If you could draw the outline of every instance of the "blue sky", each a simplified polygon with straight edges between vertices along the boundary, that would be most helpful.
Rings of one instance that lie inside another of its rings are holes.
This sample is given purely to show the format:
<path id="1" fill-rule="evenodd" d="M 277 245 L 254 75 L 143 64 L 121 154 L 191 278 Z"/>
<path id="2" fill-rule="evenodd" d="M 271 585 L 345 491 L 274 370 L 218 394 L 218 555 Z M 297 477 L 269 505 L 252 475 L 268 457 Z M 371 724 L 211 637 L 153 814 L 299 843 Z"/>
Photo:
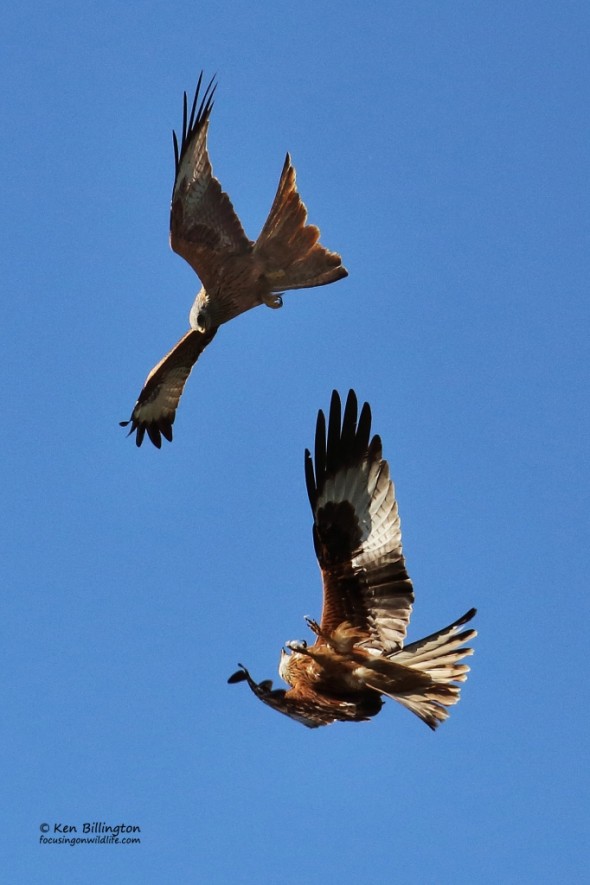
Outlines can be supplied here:
<path id="1" fill-rule="evenodd" d="M 2 682 L 3 782 L 2 868 L 7 881 L 104 883 L 370 882 L 503 883 L 580 881 L 587 866 L 587 579 L 588 497 L 586 479 L 589 242 L 589 9 L 583 2 L 326 4 L 139 2 L 24 3 L 2 12 L 2 248 L 4 377 Z M 312 443 L 317 410 L 351 386 L 370 403 L 397 488 L 407 561 L 417 598 L 409 637 L 418 638 L 477 606 L 479 637 L 462 701 L 436 735 L 392 701 L 371 723 L 308 730 L 262 706 L 245 687 L 225 684 L 239 660 L 258 678 L 275 678 L 281 644 L 306 633 L 302 615 L 320 616 L 321 596 L 303 476 L 303 450 Z M 173 174 L 171 129 L 180 126 L 182 91 L 193 89 L 201 67 L 220 81 L 209 135 L 213 166 L 251 237 L 256 237 L 270 207 L 286 151 L 291 151 L 301 193 L 327 247 L 341 252 L 350 278 L 329 287 L 288 294 L 281 312 L 258 308 L 222 328 L 190 379 L 176 422 L 174 444 L 137 450 L 122 429 L 148 370 L 184 332 L 198 279 L 168 247 L 168 210 Z M 141 845 L 40 846 L 40 823 L 81 825 L 88 820 L 141 826 Z"/>

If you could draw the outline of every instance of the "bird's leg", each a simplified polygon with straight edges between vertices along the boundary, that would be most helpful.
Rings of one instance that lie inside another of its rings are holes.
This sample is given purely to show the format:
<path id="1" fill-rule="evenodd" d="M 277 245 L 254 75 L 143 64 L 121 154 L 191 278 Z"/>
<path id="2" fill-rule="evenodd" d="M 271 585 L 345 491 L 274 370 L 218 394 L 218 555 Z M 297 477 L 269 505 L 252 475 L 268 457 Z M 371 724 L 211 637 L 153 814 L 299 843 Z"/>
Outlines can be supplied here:
<path id="1" fill-rule="evenodd" d="M 313 619 L 305 615 L 305 620 L 308 626 L 316 636 L 324 641 L 328 647 L 340 654 L 349 654 L 356 643 L 367 637 L 359 628 L 354 627 L 348 622 L 343 622 L 332 632 L 328 633 L 322 629 L 320 625 Z"/>
<path id="2" fill-rule="evenodd" d="M 273 309 L 277 309 L 282 307 L 283 303 L 282 294 L 280 293 L 274 293 L 270 292 L 270 293 L 262 295 L 262 300 L 265 305 Z"/>

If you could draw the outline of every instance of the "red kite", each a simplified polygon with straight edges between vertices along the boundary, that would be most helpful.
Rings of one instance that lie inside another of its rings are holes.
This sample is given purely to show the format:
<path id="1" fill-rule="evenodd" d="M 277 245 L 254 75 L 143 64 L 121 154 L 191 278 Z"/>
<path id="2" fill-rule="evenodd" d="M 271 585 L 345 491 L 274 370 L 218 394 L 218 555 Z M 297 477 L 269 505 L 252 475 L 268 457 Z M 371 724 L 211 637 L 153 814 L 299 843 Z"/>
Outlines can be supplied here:
<path id="1" fill-rule="evenodd" d="M 170 441 L 177 407 L 191 369 L 220 326 L 242 313 L 261 304 L 274 308 L 281 308 L 283 291 L 325 285 L 347 276 L 339 254 L 326 250 L 319 242 L 320 231 L 316 226 L 306 224 L 307 210 L 297 191 L 295 171 L 287 154 L 274 201 L 258 239 L 254 242 L 248 239 L 228 197 L 213 174 L 207 148 L 207 133 L 216 85 L 213 77 L 201 96 L 202 72 L 189 113 L 185 92 L 180 148 L 174 131 L 175 179 L 171 202 L 170 243 L 173 250 L 184 258 L 203 282 L 189 315 L 190 329 L 167 355 L 149 373 L 129 420 L 120 425 L 131 424 L 130 433 L 136 432 L 136 445 L 141 446 L 146 432 L 154 445 L 161 448 L 161 435 Z"/>
<path id="2" fill-rule="evenodd" d="M 330 408 L 327 437 L 323 411 L 318 414 L 315 443 L 315 470 L 309 450 L 305 454 L 305 471 L 307 490 L 314 518 L 313 540 L 323 580 L 323 609 L 320 623 L 305 618 L 317 639 L 310 647 L 304 640 L 287 642 L 280 655 L 279 674 L 291 689 L 273 689 L 270 679 L 256 684 L 244 666 L 227 681 L 231 683 L 246 681 L 256 696 L 273 708 L 311 728 L 339 721 L 363 721 L 380 712 L 384 695 L 397 701 L 417 715 L 433 730 L 450 715 L 447 708 L 459 702 L 460 684 L 466 680 L 469 667 L 460 662 L 474 651 L 463 646 L 477 635 L 474 629 L 460 629 L 476 615 L 474 608 L 452 624 L 416 642 L 403 645 L 415 595 L 402 552 L 400 518 L 388 464 L 383 458 L 381 440 L 376 434 L 370 441 L 371 410 L 365 402 L 357 423 L 357 400 L 354 391 L 349 392 L 342 422 L 340 396 L 334 390 Z"/>

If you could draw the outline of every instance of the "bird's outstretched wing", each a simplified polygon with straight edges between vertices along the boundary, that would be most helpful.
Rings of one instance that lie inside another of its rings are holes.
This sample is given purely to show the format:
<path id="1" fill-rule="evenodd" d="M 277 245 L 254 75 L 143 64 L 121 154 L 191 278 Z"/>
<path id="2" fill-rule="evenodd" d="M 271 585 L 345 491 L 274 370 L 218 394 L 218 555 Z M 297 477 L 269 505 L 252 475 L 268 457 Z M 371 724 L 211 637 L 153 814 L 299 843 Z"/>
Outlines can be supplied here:
<path id="1" fill-rule="evenodd" d="M 315 466 L 310 451 L 305 452 L 305 470 L 307 489 L 314 518 L 313 536 L 315 548 L 323 579 L 323 606 L 320 634 L 329 634 L 344 621 L 368 635 L 359 645 L 386 654 L 400 648 L 404 640 L 412 608 L 413 592 L 402 551 L 400 522 L 394 489 L 387 462 L 383 460 L 381 440 L 376 434 L 371 440 L 371 408 L 365 402 L 357 421 L 358 407 L 354 390 L 348 393 L 343 419 L 339 394 L 335 390 L 332 395 L 327 432 L 323 411 L 318 414 L 315 443 Z"/>
<path id="2" fill-rule="evenodd" d="M 207 332 L 192 330 L 186 333 L 170 352 L 154 367 L 148 376 L 128 421 L 120 422 L 121 426 L 131 425 L 130 434 L 136 431 L 136 446 L 141 446 L 146 432 L 152 442 L 157 448 L 161 448 L 161 436 L 172 442 L 172 426 L 174 422 L 177 408 L 186 382 L 193 366 L 202 352 L 215 336 L 217 327 Z"/>
<path id="3" fill-rule="evenodd" d="M 332 697 L 317 694 L 303 684 L 289 690 L 273 689 L 271 679 L 256 683 L 243 665 L 239 664 L 240 669 L 227 679 L 230 684 L 246 681 L 254 694 L 267 705 L 310 728 L 315 728 L 338 721 L 365 721 L 378 712 L 383 705 L 377 693 L 368 698 L 348 699 Z"/>
<path id="4" fill-rule="evenodd" d="M 207 148 L 207 133 L 216 85 L 213 77 L 201 96 L 202 74 L 201 72 L 189 114 L 187 96 L 184 92 L 182 131 L 180 135 L 180 146 L 175 131 L 173 135 L 175 159 L 175 179 L 171 202 L 170 239 L 171 248 L 188 262 L 198 275 L 206 289 L 211 286 L 218 274 L 218 268 L 231 254 L 243 254 L 251 251 L 253 244 L 247 237 L 228 197 L 213 174 Z"/>

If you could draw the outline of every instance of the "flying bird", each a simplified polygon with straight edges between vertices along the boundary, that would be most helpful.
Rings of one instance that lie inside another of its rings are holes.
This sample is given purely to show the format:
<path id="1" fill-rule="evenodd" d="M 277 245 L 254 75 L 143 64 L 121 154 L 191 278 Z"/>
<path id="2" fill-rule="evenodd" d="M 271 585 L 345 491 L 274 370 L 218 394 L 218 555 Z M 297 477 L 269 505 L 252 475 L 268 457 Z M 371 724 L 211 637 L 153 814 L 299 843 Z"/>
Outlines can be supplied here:
<path id="1" fill-rule="evenodd" d="M 220 326 L 247 310 L 263 304 L 275 309 L 281 307 L 284 291 L 325 285 L 347 276 L 339 254 L 327 250 L 319 243 L 320 229 L 307 223 L 307 210 L 297 191 L 295 170 L 287 153 L 274 202 L 258 239 L 254 242 L 247 237 L 229 198 L 213 175 L 207 147 L 207 134 L 216 86 L 214 77 L 203 91 L 201 72 L 189 114 L 186 92 L 184 98 L 180 144 L 174 131 L 175 178 L 171 202 L 170 247 L 185 259 L 197 274 L 202 284 L 189 314 L 189 330 L 174 347 L 150 372 L 128 421 L 120 422 L 123 427 L 131 424 L 129 434 L 136 432 L 136 444 L 140 447 L 146 433 L 156 447 L 161 448 L 161 436 L 172 441 L 172 426 L 183 389 L 193 366 Z"/>
<path id="2" fill-rule="evenodd" d="M 371 410 L 365 402 L 357 422 L 358 407 L 355 392 L 349 391 L 343 418 L 339 393 L 332 393 L 327 432 L 323 411 L 318 413 L 315 441 L 315 467 L 308 449 L 305 453 L 305 478 L 314 520 L 313 539 L 323 581 L 323 608 L 320 622 L 305 618 L 316 638 L 310 647 L 304 640 L 287 642 L 280 655 L 279 674 L 291 689 L 274 689 L 270 680 L 256 683 L 244 665 L 227 680 L 231 683 L 246 681 L 255 695 L 267 705 L 313 729 L 336 721 L 367 721 L 381 710 L 384 696 L 392 698 L 417 715 L 433 730 L 450 715 L 447 708 L 459 702 L 460 684 L 466 680 L 469 667 L 460 661 L 474 652 L 464 645 L 477 635 L 475 629 L 461 629 L 477 614 L 474 608 L 448 626 L 420 640 L 404 644 L 415 595 L 402 552 L 400 521 L 394 488 L 378 434 L 371 438 Z"/>

